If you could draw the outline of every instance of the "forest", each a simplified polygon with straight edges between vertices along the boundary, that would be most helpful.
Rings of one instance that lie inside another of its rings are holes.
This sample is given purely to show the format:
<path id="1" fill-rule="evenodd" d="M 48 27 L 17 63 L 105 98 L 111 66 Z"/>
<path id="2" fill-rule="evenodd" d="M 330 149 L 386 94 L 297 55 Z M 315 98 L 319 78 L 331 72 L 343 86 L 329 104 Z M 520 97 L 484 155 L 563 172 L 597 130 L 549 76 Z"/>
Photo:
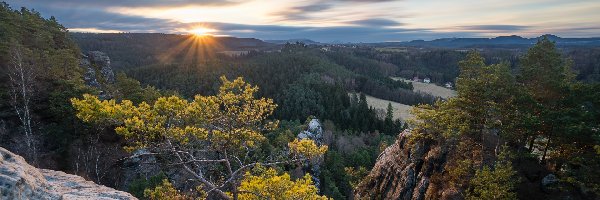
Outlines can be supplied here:
<path id="1" fill-rule="evenodd" d="M 128 192 L 140 199 L 357 199 L 357 188 L 363 187 L 382 152 L 402 136 L 401 132 L 410 132 L 410 145 L 438 146 L 445 151 L 444 170 L 431 174 L 429 199 L 440 199 L 442 188 L 457 191 L 457 199 L 598 199 L 600 195 L 600 119 L 600 50 L 596 47 L 559 47 L 549 38 L 543 37 L 527 48 L 488 48 L 466 49 L 401 47 L 407 51 L 390 50 L 368 45 L 323 45 L 299 43 L 273 44 L 256 39 L 168 34 L 116 33 L 71 33 L 53 17 L 45 18 L 36 11 L 25 8 L 15 10 L 5 3 L 0 3 L 0 145 L 22 156 L 31 164 L 40 168 L 58 170 L 81 176 L 96 183 Z M 435 85 L 453 84 L 457 97 L 445 99 L 414 90 L 411 82 L 391 78 L 430 78 Z M 391 103 L 387 110 L 378 110 L 368 104 L 366 95 L 411 106 L 416 119 L 394 118 Z M 526 177 L 527 170 L 557 177 L 551 190 L 543 192 L 531 188 L 544 177 Z M 246 51 L 240 55 L 225 55 L 223 51 Z M 96 62 L 97 58 L 108 58 L 109 62 Z M 371 199 L 382 199 L 378 194 L 371 194 Z"/>

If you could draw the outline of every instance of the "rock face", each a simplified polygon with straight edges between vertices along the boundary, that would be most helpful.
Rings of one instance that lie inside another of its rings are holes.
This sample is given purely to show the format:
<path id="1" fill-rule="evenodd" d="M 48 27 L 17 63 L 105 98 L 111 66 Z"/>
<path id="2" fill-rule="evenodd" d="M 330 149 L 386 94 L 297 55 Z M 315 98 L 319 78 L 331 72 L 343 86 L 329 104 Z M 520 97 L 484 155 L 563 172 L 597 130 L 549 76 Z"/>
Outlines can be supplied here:
<path id="1" fill-rule="evenodd" d="M 104 84 L 111 84 L 115 82 L 115 76 L 113 71 L 110 65 L 110 59 L 105 53 L 98 51 L 91 51 L 86 54 L 83 54 L 80 60 L 80 66 L 86 71 L 84 75 L 84 80 L 87 85 L 100 89 L 101 91 L 100 97 L 107 99 L 110 97 L 105 94 L 103 87 Z"/>
<path id="2" fill-rule="evenodd" d="M 136 179 L 141 177 L 148 178 L 156 175 L 160 173 L 161 169 L 157 162 L 156 156 L 151 155 L 145 156 L 141 156 L 144 154 L 149 154 L 150 152 L 145 149 L 140 149 L 133 152 L 133 155 L 128 158 L 130 159 L 125 159 L 122 164 L 121 169 L 123 169 L 122 176 L 121 174 L 123 185 L 118 189 L 123 189 L 123 190 L 127 189 L 130 183 Z"/>
<path id="3" fill-rule="evenodd" d="M 427 194 L 430 184 L 431 175 L 442 171 L 445 160 L 445 153 L 438 147 L 432 147 L 429 145 L 421 143 L 409 144 L 408 137 L 410 131 L 406 130 L 399 135 L 395 143 L 385 149 L 379 156 L 375 165 L 365 180 L 360 184 L 355 192 L 356 199 L 414 199 L 419 200 L 426 199 Z"/>
<path id="4" fill-rule="evenodd" d="M 322 145 L 323 137 L 323 131 L 320 123 L 318 119 L 311 119 L 311 120 L 308 125 L 308 129 L 298 134 L 297 137 L 300 139 L 309 139 L 314 140 L 317 145 Z"/>
<path id="5" fill-rule="evenodd" d="M 12 153 L 5 149 L 0 147 L 0 200 L 27 199 L 68 200 L 81 199 L 102 199 L 106 200 L 115 199 L 121 199 L 125 200 L 132 199 L 136 199 L 131 194 L 96 184 L 81 177 L 58 171 L 39 169 L 29 165 L 22 157 Z"/>
<path id="6" fill-rule="evenodd" d="M 379 199 L 404 200 L 413 199 L 417 200 L 430 199 L 452 200 L 457 199 L 464 199 L 465 191 L 449 183 L 447 177 L 450 173 L 448 167 L 455 159 L 458 151 L 450 141 L 440 144 L 433 141 L 424 140 L 414 141 L 409 140 L 411 132 L 405 129 L 398 137 L 395 143 L 386 148 L 379 156 L 374 166 L 368 175 L 358 186 L 355 191 L 355 199 Z M 520 181 L 515 189 L 518 199 L 599 199 L 592 195 L 586 195 L 584 191 L 571 185 L 561 184 L 560 179 L 554 174 L 550 174 L 539 162 L 536 158 L 526 157 L 513 161 L 513 168 L 517 171 Z"/>

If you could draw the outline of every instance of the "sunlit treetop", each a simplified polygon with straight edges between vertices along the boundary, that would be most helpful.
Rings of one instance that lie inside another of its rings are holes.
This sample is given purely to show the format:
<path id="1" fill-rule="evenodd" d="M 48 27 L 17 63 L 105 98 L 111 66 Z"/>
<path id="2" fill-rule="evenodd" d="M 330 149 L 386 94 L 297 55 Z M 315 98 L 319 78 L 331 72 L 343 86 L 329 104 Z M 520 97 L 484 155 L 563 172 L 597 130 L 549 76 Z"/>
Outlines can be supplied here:
<path id="1" fill-rule="evenodd" d="M 252 155 L 259 150 L 260 143 L 266 140 L 264 133 L 274 130 L 278 125 L 277 121 L 268 120 L 277 106 L 272 99 L 254 97 L 259 88 L 251 85 L 239 78 L 231 81 L 221 76 L 222 83 L 217 95 L 209 96 L 196 95 L 192 101 L 177 96 L 161 97 L 151 104 L 145 102 L 135 105 L 130 101 L 100 100 L 94 95 L 84 95 L 82 99 L 74 98 L 70 100 L 77 112 L 77 117 L 84 121 L 101 126 L 116 126 L 115 131 L 128 141 L 126 149 L 130 151 L 143 148 L 149 151 L 151 155 L 162 154 L 168 165 L 179 167 L 192 175 L 203 185 L 202 189 L 211 195 L 216 195 L 224 199 L 240 199 L 238 188 L 246 172 L 258 165 L 270 166 L 297 163 L 322 156 L 327 151 L 327 146 L 319 146 L 312 140 L 298 140 L 290 141 L 287 148 L 282 148 L 281 152 L 273 152 L 266 158 Z M 276 176 L 268 170 L 270 176 L 265 178 L 283 179 L 281 184 L 292 187 L 285 189 L 289 194 L 300 195 L 316 195 L 316 190 L 308 178 L 294 182 L 290 186 L 289 175 Z M 225 169 L 220 171 L 204 171 L 206 167 Z"/>

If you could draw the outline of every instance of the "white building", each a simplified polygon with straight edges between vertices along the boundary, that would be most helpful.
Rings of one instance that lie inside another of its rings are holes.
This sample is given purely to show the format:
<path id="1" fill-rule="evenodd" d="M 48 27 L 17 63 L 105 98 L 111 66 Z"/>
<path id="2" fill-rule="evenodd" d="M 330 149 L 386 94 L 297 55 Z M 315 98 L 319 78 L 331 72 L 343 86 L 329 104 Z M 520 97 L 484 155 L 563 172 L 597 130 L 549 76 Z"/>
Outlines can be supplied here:
<path id="1" fill-rule="evenodd" d="M 452 83 L 451 82 L 447 82 L 446 84 L 445 82 L 445 87 L 450 89 L 453 88 Z"/>

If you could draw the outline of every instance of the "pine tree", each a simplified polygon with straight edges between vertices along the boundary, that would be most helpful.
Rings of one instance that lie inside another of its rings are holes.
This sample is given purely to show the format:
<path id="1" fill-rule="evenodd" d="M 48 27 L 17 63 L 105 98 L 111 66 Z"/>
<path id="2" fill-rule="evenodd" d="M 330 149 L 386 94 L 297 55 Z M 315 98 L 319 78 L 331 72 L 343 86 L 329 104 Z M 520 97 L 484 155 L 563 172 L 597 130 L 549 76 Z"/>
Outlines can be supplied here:
<path id="1" fill-rule="evenodd" d="M 384 129 L 385 133 L 390 134 L 395 134 L 394 131 L 396 131 L 395 125 L 393 119 L 393 108 L 390 101 L 388 104 L 386 111 L 386 115 L 384 121 Z"/>
<path id="2" fill-rule="evenodd" d="M 271 99 L 262 98 L 258 99 L 254 97 L 259 88 L 245 82 L 241 77 L 231 81 L 222 76 L 222 84 L 217 95 L 211 96 L 196 95 L 193 101 L 189 101 L 176 96 L 158 98 L 152 105 L 145 102 L 135 105 L 130 100 L 124 100 L 118 103 L 114 100 L 108 100 L 100 101 L 96 96 L 84 95 L 83 99 L 72 98 L 72 103 L 77 111 L 77 117 L 86 122 L 111 126 L 116 126 L 115 131 L 128 141 L 127 151 L 144 148 L 151 152 L 150 155 L 158 154 L 170 158 L 166 161 L 168 165 L 177 166 L 194 177 L 199 183 L 203 184 L 203 189 L 212 192 L 221 198 L 228 199 L 238 199 L 240 195 L 238 187 L 245 172 L 259 165 L 269 166 L 302 162 L 322 155 L 327 151 L 327 146 L 318 146 L 311 140 L 306 139 L 290 141 L 287 150 L 275 157 L 263 158 L 253 156 L 251 152 L 257 151 L 266 139 L 263 131 L 274 130 L 277 126 L 277 122 L 267 120 L 277 106 Z M 217 172 L 206 171 L 205 168 L 220 168 L 225 170 Z"/>
<path id="3" fill-rule="evenodd" d="M 554 43 L 545 37 L 540 40 L 521 58 L 521 73 L 520 82 L 524 85 L 526 90 L 533 100 L 530 109 L 537 123 L 532 126 L 536 131 L 537 135 L 532 135 L 529 139 L 529 148 L 531 152 L 534 146 L 534 142 L 539 136 L 544 138 L 547 141 L 543 145 L 543 150 L 542 161 L 545 161 L 548 151 L 556 145 L 552 144 L 566 131 L 555 128 L 557 124 L 561 124 L 559 116 L 565 111 L 561 110 L 565 106 L 563 101 L 572 86 L 574 75 L 570 68 L 570 61 L 563 59 L 560 53 L 556 48 Z"/>

